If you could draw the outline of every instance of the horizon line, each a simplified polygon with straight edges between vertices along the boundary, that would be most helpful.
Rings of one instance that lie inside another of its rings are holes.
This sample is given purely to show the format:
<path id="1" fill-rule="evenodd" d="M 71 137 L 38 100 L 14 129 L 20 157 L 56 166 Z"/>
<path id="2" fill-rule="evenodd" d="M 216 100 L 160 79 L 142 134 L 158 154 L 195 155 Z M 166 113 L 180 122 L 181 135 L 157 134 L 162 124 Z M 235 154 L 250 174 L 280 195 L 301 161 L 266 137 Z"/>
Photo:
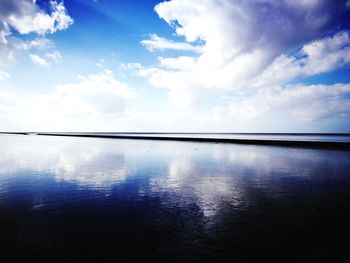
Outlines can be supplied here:
<path id="1" fill-rule="evenodd" d="M 350 142 L 328 141 L 308 141 L 288 140 L 254 139 L 230 138 L 220 138 L 198 137 L 189 137 L 159 136 L 139 136 L 135 134 L 128 133 L 124 133 L 124 135 L 116 133 L 112 134 L 90 133 L 59 133 L 15 132 L 0 132 L 0 134 L 29 135 L 48 136 L 75 137 L 95 138 L 108 139 L 121 139 L 142 140 L 165 141 L 174 141 L 208 143 L 219 143 L 253 145 L 272 146 L 306 148 L 315 148 L 333 150 L 343 150 L 350 151 Z"/>

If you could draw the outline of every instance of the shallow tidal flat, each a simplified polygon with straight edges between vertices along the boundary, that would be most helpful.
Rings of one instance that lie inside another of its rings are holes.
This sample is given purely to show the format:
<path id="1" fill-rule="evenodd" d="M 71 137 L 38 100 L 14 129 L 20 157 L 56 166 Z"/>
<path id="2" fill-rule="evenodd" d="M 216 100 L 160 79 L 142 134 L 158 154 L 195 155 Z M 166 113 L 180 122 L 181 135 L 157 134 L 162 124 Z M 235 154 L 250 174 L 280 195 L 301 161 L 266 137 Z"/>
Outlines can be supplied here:
<path id="1" fill-rule="evenodd" d="M 203 262 L 232 261 L 245 262 L 251 259 L 266 259 L 284 262 L 289 260 L 304 261 L 339 258 L 346 253 L 350 238 L 350 151 L 304 148 L 196 142 L 164 141 L 94 138 L 10 135 L 0 135 L 0 237 L 2 253 L 30 255 L 75 255 L 79 257 L 124 258 L 134 261 L 149 259 L 164 262 L 194 261 Z"/>

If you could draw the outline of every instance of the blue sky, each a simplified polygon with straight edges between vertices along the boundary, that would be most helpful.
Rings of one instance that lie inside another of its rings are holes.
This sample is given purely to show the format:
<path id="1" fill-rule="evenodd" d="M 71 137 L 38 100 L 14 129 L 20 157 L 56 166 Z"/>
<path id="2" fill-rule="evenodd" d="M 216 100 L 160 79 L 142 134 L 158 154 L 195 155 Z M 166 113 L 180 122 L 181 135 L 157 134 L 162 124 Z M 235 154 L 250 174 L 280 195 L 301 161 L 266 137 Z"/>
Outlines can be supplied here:
<path id="1" fill-rule="evenodd" d="M 125 131 L 242 132 L 350 132 L 350 1 L 310 0 L 255 0 L 251 1 L 233 0 L 172 0 L 168 1 L 56 0 L 0 0 L 0 130 L 5 131 L 33 130 L 38 131 Z"/>

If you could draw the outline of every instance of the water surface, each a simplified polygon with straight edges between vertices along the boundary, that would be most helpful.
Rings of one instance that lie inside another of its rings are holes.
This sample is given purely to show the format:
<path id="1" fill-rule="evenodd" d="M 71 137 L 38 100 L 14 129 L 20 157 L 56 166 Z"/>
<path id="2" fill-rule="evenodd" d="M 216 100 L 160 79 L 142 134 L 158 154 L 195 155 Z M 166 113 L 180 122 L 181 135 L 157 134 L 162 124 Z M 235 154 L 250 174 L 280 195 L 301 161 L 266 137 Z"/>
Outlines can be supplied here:
<path id="1" fill-rule="evenodd" d="M 349 219 L 350 199 L 350 151 L 309 149 L 285 147 L 184 142 L 135 140 L 8 135 L 0 135 L 0 239 L 2 251 L 19 254 L 57 255 L 70 254 L 82 257 L 96 256 L 100 258 L 107 257 L 127 258 L 134 261 L 149 259 L 164 262 L 196 261 L 201 262 L 264 260 L 283 262 L 290 260 L 311 262 L 326 258 L 333 259 L 345 255 L 350 235 Z"/>

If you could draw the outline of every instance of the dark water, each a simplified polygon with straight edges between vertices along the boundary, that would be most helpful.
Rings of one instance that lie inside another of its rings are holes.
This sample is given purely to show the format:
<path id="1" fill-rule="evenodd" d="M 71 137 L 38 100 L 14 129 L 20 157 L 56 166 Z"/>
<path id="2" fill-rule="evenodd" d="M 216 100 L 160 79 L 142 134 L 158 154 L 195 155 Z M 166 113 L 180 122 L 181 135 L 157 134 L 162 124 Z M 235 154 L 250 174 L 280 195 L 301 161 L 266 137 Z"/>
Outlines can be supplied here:
<path id="1" fill-rule="evenodd" d="M 321 259 L 332 261 L 348 255 L 348 245 L 350 241 L 350 151 L 343 151 L 245 145 L 158 141 L 7 135 L 0 135 L 0 248 L 2 254 L 48 257 L 53 258 L 60 256 L 83 258 L 111 259 L 122 262 L 128 261 L 143 262 L 148 259 L 161 262 L 243 262 L 267 260 L 277 262 L 317 262 Z"/>

